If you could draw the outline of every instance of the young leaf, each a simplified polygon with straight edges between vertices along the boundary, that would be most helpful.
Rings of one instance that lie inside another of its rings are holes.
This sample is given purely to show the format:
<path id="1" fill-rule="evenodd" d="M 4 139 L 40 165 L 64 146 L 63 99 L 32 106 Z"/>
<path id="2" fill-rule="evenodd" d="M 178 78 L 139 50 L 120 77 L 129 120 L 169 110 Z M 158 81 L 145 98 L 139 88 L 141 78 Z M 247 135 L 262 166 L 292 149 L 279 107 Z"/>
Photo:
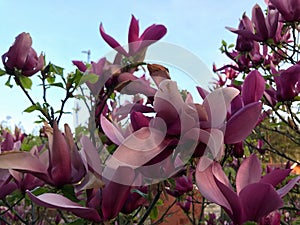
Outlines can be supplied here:
<path id="1" fill-rule="evenodd" d="M 40 108 L 40 106 L 36 104 L 37 105 L 32 105 L 25 109 L 24 112 L 30 113 L 36 110 L 39 110 Z"/>
<path id="2" fill-rule="evenodd" d="M 0 76 L 6 75 L 6 71 L 1 69 L 0 70 Z"/>
<path id="3" fill-rule="evenodd" d="M 5 85 L 11 88 L 14 86 L 10 83 L 11 80 L 11 76 L 10 75 L 7 81 L 6 81 Z"/>
<path id="4" fill-rule="evenodd" d="M 30 78 L 23 75 L 19 75 L 18 77 L 20 81 L 22 86 L 26 89 L 31 89 L 32 86 L 32 82 Z"/>
<path id="5" fill-rule="evenodd" d="M 98 80 L 99 76 L 98 76 L 95 74 L 86 74 L 82 76 L 79 84 L 80 85 L 87 82 L 88 81 L 93 84 L 95 84 Z"/>

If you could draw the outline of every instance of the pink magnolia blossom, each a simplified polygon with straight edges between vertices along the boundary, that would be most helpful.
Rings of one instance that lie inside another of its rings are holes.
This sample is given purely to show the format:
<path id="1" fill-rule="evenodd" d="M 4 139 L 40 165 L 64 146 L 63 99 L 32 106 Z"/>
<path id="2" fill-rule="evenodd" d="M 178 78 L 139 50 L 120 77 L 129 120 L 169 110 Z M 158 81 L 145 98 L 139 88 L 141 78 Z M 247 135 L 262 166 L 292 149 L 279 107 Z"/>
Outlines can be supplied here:
<path id="1" fill-rule="evenodd" d="M 8 52 L 3 55 L 2 56 L 2 60 L 5 67 L 5 68 L 9 74 L 14 74 L 14 69 L 20 70 L 22 74 L 26 76 L 30 76 L 36 73 L 42 69 L 44 65 L 44 56 L 41 54 L 38 58 L 36 51 L 31 47 L 32 43 L 32 40 L 30 34 L 28 33 L 23 32 L 17 36 L 15 41 L 14 43 L 10 48 Z"/>
<path id="2" fill-rule="evenodd" d="M 274 188 L 288 176 L 291 170 L 275 170 L 261 178 L 262 170 L 260 162 L 256 155 L 252 154 L 251 156 L 244 160 L 239 169 L 236 178 L 236 193 L 230 184 L 228 179 L 219 163 L 215 162 L 204 170 L 199 170 L 199 166 L 196 171 L 196 183 L 202 195 L 210 201 L 214 202 L 219 205 L 224 209 L 235 224 L 243 224 L 244 222 L 251 221 L 258 222 L 264 217 L 273 211 L 283 206 L 283 202 L 281 198 L 290 190 L 294 187 L 300 179 L 300 176 L 293 179 L 285 186 L 277 190 Z"/>
<path id="3" fill-rule="evenodd" d="M 130 24 L 128 36 L 129 51 L 127 51 L 113 38 L 107 34 L 105 32 L 102 23 L 100 25 L 100 33 L 103 39 L 113 48 L 120 54 L 126 56 L 126 57 L 135 56 L 138 54 L 144 54 L 145 49 L 150 45 L 159 40 L 165 35 L 167 31 L 166 27 L 162 25 L 158 25 L 154 24 L 150 26 L 140 35 L 139 32 L 139 23 L 137 19 L 132 15 L 132 18 Z"/>

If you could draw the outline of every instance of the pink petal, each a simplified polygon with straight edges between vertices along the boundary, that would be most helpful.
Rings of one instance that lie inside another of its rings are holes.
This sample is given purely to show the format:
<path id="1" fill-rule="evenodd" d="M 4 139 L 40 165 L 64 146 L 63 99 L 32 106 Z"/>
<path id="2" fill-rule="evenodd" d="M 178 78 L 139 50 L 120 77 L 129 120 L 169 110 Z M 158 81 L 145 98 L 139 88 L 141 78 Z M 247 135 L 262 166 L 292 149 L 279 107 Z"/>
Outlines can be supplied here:
<path id="1" fill-rule="evenodd" d="M 101 175 L 102 171 L 102 163 L 97 150 L 91 141 L 87 136 L 82 136 L 80 140 L 82 147 L 81 153 L 84 154 L 84 157 L 89 168 L 92 172 L 96 172 L 99 175 Z"/>
<path id="2" fill-rule="evenodd" d="M 115 168 L 122 165 L 134 168 L 140 167 L 152 159 L 163 151 L 168 145 L 168 141 L 164 139 L 165 137 L 165 133 L 157 129 L 148 127 L 144 127 L 134 132 L 128 136 L 116 150 L 112 156 L 106 161 L 106 165 L 108 165 L 113 168 Z"/>
<path id="3" fill-rule="evenodd" d="M 255 154 L 251 154 L 249 157 L 244 160 L 238 170 L 236 178 L 236 185 L 237 193 L 239 194 L 242 189 L 248 185 L 252 183 L 256 183 L 260 181 L 262 172 L 261 164 L 260 161 Z"/>
<path id="4" fill-rule="evenodd" d="M 208 114 L 209 122 L 209 127 L 214 128 L 218 128 L 224 124 L 227 114 L 228 108 L 230 104 L 230 103 L 239 93 L 239 92 L 236 88 L 228 87 L 227 88 L 223 88 L 217 89 L 212 92 L 208 95 L 206 97 L 204 100 L 203 105 L 205 107 Z"/>
<path id="5" fill-rule="evenodd" d="M 253 70 L 255 71 L 252 71 L 247 75 L 243 84 L 242 91 L 242 95 L 244 104 L 246 105 L 250 103 L 259 101 L 262 97 L 265 90 L 265 81 L 261 74 L 257 70 Z"/>
<path id="6" fill-rule="evenodd" d="M 245 215 L 244 222 L 249 221 L 253 221 L 258 222 L 264 216 L 266 216 L 273 211 L 283 206 L 283 202 L 272 186 L 273 185 L 262 183 L 252 183 L 247 186 L 240 192 L 239 196 L 244 209 Z"/>
<path id="7" fill-rule="evenodd" d="M 74 214 L 79 217 L 98 222 L 102 221 L 96 209 L 92 208 L 84 207 L 77 203 L 73 202 L 67 198 L 61 195 L 52 193 L 47 193 L 37 196 L 33 195 L 31 192 L 27 191 L 27 194 L 32 201 L 37 204 L 44 207 L 51 208 L 66 210 L 73 213 Z"/>
<path id="8" fill-rule="evenodd" d="M 255 127 L 261 113 L 262 104 L 259 102 L 253 102 L 255 103 L 251 103 L 244 107 L 232 116 L 231 116 L 226 125 L 225 135 L 225 139 L 224 140 L 225 144 L 232 144 L 237 143 L 245 139 L 251 132 Z"/>
<path id="9" fill-rule="evenodd" d="M 277 189 L 277 193 L 278 193 L 280 197 L 282 197 L 286 195 L 300 180 L 300 176 L 297 176 L 297 177 L 289 181 L 288 184 L 287 184 L 283 187 L 278 190 Z"/>
<path id="10" fill-rule="evenodd" d="M 129 56 L 128 54 L 122 46 L 113 38 L 111 36 L 106 34 L 103 27 L 102 22 L 100 25 L 100 33 L 102 37 L 108 45 L 109 45 L 118 52 L 122 54 L 123 55 L 128 57 Z"/>
<path id="11" fill-rule="evenodd" d="M 5 169 L 12 169 L 24 171 L 40 173 L 45 174 L 47 174 L 47 169 L 46 167 L 39 159 L 28 152 L 11 151 L 11 152 L 4 153 L 0 154 L 0 168 Z"/>
<path id="12" fill-rule="evenodd" d="M 121 144 L 124 140 L 124 138 L 122 134 L 116 126 L 115 126 L 107 119 L 101 114 L 100 119 L 102 128 L 105 134 L 111 141 L 117 145 L 121 145 Z"/>
<path id="13" fill-rule="evenodd" d="M 197 165 L 196 174 L 195 172 L 196 183 L 201 195 L 210 201 L 222 206 L 228 210 L 228 211 L 232 212 L 231 207 L 228 201 L 223 194 L 217 185 L 215 180 L 213 171 L 217 171 L 218 172 L 217 176 L 220 177 L 225 178 L 226 176 L 223 171 L 221 167 L 218 163 L 214 162 L 212 164 L 203 171 L 200 171 Z"/>
<path id="14" fill-rule="evenodd" d="M 206 146 L 204 154 L 200 159 L 198 163 L 198 169 L 202 170 L 206 169 L 208 165 L 207 162 L 209 163 L 209 160 L 203 158 L 207 157 L 213 160 L 221 158 L 223 151 L 223 132 L 217 129 L 212 129 L 208 131 L 204 130 L 200 130 L 199 137 L 199 141 L 205 144 Z"/>

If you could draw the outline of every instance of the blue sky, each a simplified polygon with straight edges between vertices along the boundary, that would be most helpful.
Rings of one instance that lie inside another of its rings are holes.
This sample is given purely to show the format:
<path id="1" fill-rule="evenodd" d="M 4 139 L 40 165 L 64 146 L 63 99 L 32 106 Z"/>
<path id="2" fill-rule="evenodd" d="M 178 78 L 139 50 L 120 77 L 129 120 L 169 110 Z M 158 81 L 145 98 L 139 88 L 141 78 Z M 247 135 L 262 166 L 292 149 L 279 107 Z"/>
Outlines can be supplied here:
<path id="1" fill-rule="evenodd" d="M 210 70 L 214 62 L 221 65 L 228 60 L 218 51 L 222 39 L 234 44 L 236 36 L 225 29 L 225 26 L 237 27 L 239 20 L 245 11 L 251 18 L 251 10 L 255 2 L 265 8 L 263 0 L 222 0 L 217 1 L 205 0 L 163 0 L 143 1 L 125 0 L 121 1 L 79 0 L 57 0 L 47 1 L 29 0 L 25 1 L 7 0 L 0 0 L 2 23 L 0 27 L 0 55 L 4 54 L 12 43 L 17 35 L 23 31 L 31 33 L 33 41 L 33 48 L 39 53 L 43 51 L 46 55 L 47 60 L 65 68 L 65 73 L 75 70 L 70 60 L 86 60 L 86 56 L 81 51 L 91 49 L 91 60 L 95 61 L 111 50 L 101 38 L 99 32 L 99 23 L 103 22 L 105 30 L 123 44 L 127 43 L 127 31 L 132 13 L 139 19 L 141 31 L 151 24 L 156 23 L 164 24 L 169 31 L 162 41 L 180 46 L 196 55 Z M 21 111 L 30 105 L 22 92 L 16 87 L 10 89 L 4 85 L 6 77 L 0 77 L 0 89 L 3 96 L 0 100 L 1 107 L 0 114 L 0 121 L 10 114 L 16 124 L 20 121 L 30 132 L 33 126 L 33 117 Z M 72 116 L 65 118 L 67 122 L 72 123 Z M 74 103 L 70 103 L 67 107 L 72 108 Z M 4 68 L 1 62 L 0 67 Z M 54 102 L 60 99 L 53 99 Z"/>

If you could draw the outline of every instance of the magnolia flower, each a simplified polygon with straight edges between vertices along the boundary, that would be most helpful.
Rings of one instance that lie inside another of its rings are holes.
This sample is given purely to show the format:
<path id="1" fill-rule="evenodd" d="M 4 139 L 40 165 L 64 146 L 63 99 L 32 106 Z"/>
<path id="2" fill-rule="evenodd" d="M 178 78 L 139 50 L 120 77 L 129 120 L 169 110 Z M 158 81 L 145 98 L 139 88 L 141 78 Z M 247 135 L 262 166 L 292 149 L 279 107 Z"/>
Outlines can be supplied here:
<path id="1" fill-rule="evenodd" d="M 253 154 L 243 161 L 237 173 L 236 180 L 236 193 L 233 189 L 230 184 L 228 179 L 219 163 L 215 162 L 204 170 L 200 170 L 199 166 L 197 167 L 196 174 L 196 183 L 202 195 L 210 201 L 214 202 L 223 208 L 235 224 L 242 224 L 249 221 L 259 222 L 261 218 L 267 215 L 273 211 L 283 206 L 283 202 L 281 198 L 289 191 L 290 191 L 296 183 L 300 180 L 300 176 L 297 177 L 289 181 L 289 183 L 280 189 L 275 190 L 275 187 L 285 179 L 289 174 L 291 170 L 275 170 L 266 175 L 261 177 L 262 170 L 260 161 L 255 154 Z"/>
<path id="2" fill-rule="evenodd" d="M 285 1 L 279 0 L 269 0 L 270 3 L 275 7 L 276 7 L 280 14 L 283 20 L 287 22 L 293 22 L 300 21 L 300 1 L 298 0 L 283 0 Z"/>
<path id="3" fill-rule="evenodd" d="M 32 40 L 29 33 L 27 33 L 23 32 L 17 36 L 15 42 L 10 48 L 8 52 L 3 55 L 2 56 L 2 60 L 6 70 L 9 74 L 14 74 L 14 69 L 20 70 L 21 74 L 26 76 L 30 76 L 36 73 L 42 69 L 44 65 L 44 58 L 42 54 L 38 57 L 36 51 L 31 47 L 32 43 Z"/>
<path id="4" fill-rule="evenodd" d="M 238 29 L 230 28 L 226 28 L 231 31 L 241 36 L 237 43 L 237 50 L 240 48 L 245 50 L 251 47 L 251 41 L 265 41 L 271 38 L 275 37 L 278 25 L 278 18 L 279 14 L 277 10 L 269 7 L 267 16 L 265 18 L 263 11 L 257 3 L 252 10 L 252 21 L 248 20 L 250 19 L 244 15 L 240 25 Z"/>
<path id="5" fill-rule="evenodd" d="M 111 47 L 115 49 L 118 53 L 127 57 L 134 56 L 136 56 L 140 54 L 142 55 L 144 54 L 147 47 L 155 42 L 159 40 L 165 35 L 167 31 L 166 27 L 162 25 L 158 25 L 154 24 L 149 27 L 140 35 L 139 34 L 139 23 L 137 19 L 132 15 L 132 18 L 130 24 L 128 36 L 129 51 L 128 52 L 113 38 L 107 34 L 105 32 L 102 23 L 100 25 L 100 33 L 102 37 Z"/>
<path id="6" fill-rule="evenodd" d="M 82 159 L 74 142 L 70 128 L 66 123 L 65 128 L 65 136 L 59 130 L 55 121 L 53 127 L 46 126 L 46 131 L 49 141 L 49 150 L 39 153 L 35 146 L 30 152 L 14 151 L 10 151 L 4 154 L 0 154 L 0 168 L 7 169 L 12 169 L 32 174 L 45 182 L 54 186 L 61 186 L 67 184 L 71 184 L 79 182 L 84 176 L 86 172 Z"/>
<path id="7" fill-rule="evenodd" d="M 296 64 L 285 70 L 279 71 L 279 76 L 274 76 L 274 79 L 276 84 L 277 90 L 276 92 L 278 101 L 282 101 L 293 100 L 300 92 L 300 64 Z"/>

